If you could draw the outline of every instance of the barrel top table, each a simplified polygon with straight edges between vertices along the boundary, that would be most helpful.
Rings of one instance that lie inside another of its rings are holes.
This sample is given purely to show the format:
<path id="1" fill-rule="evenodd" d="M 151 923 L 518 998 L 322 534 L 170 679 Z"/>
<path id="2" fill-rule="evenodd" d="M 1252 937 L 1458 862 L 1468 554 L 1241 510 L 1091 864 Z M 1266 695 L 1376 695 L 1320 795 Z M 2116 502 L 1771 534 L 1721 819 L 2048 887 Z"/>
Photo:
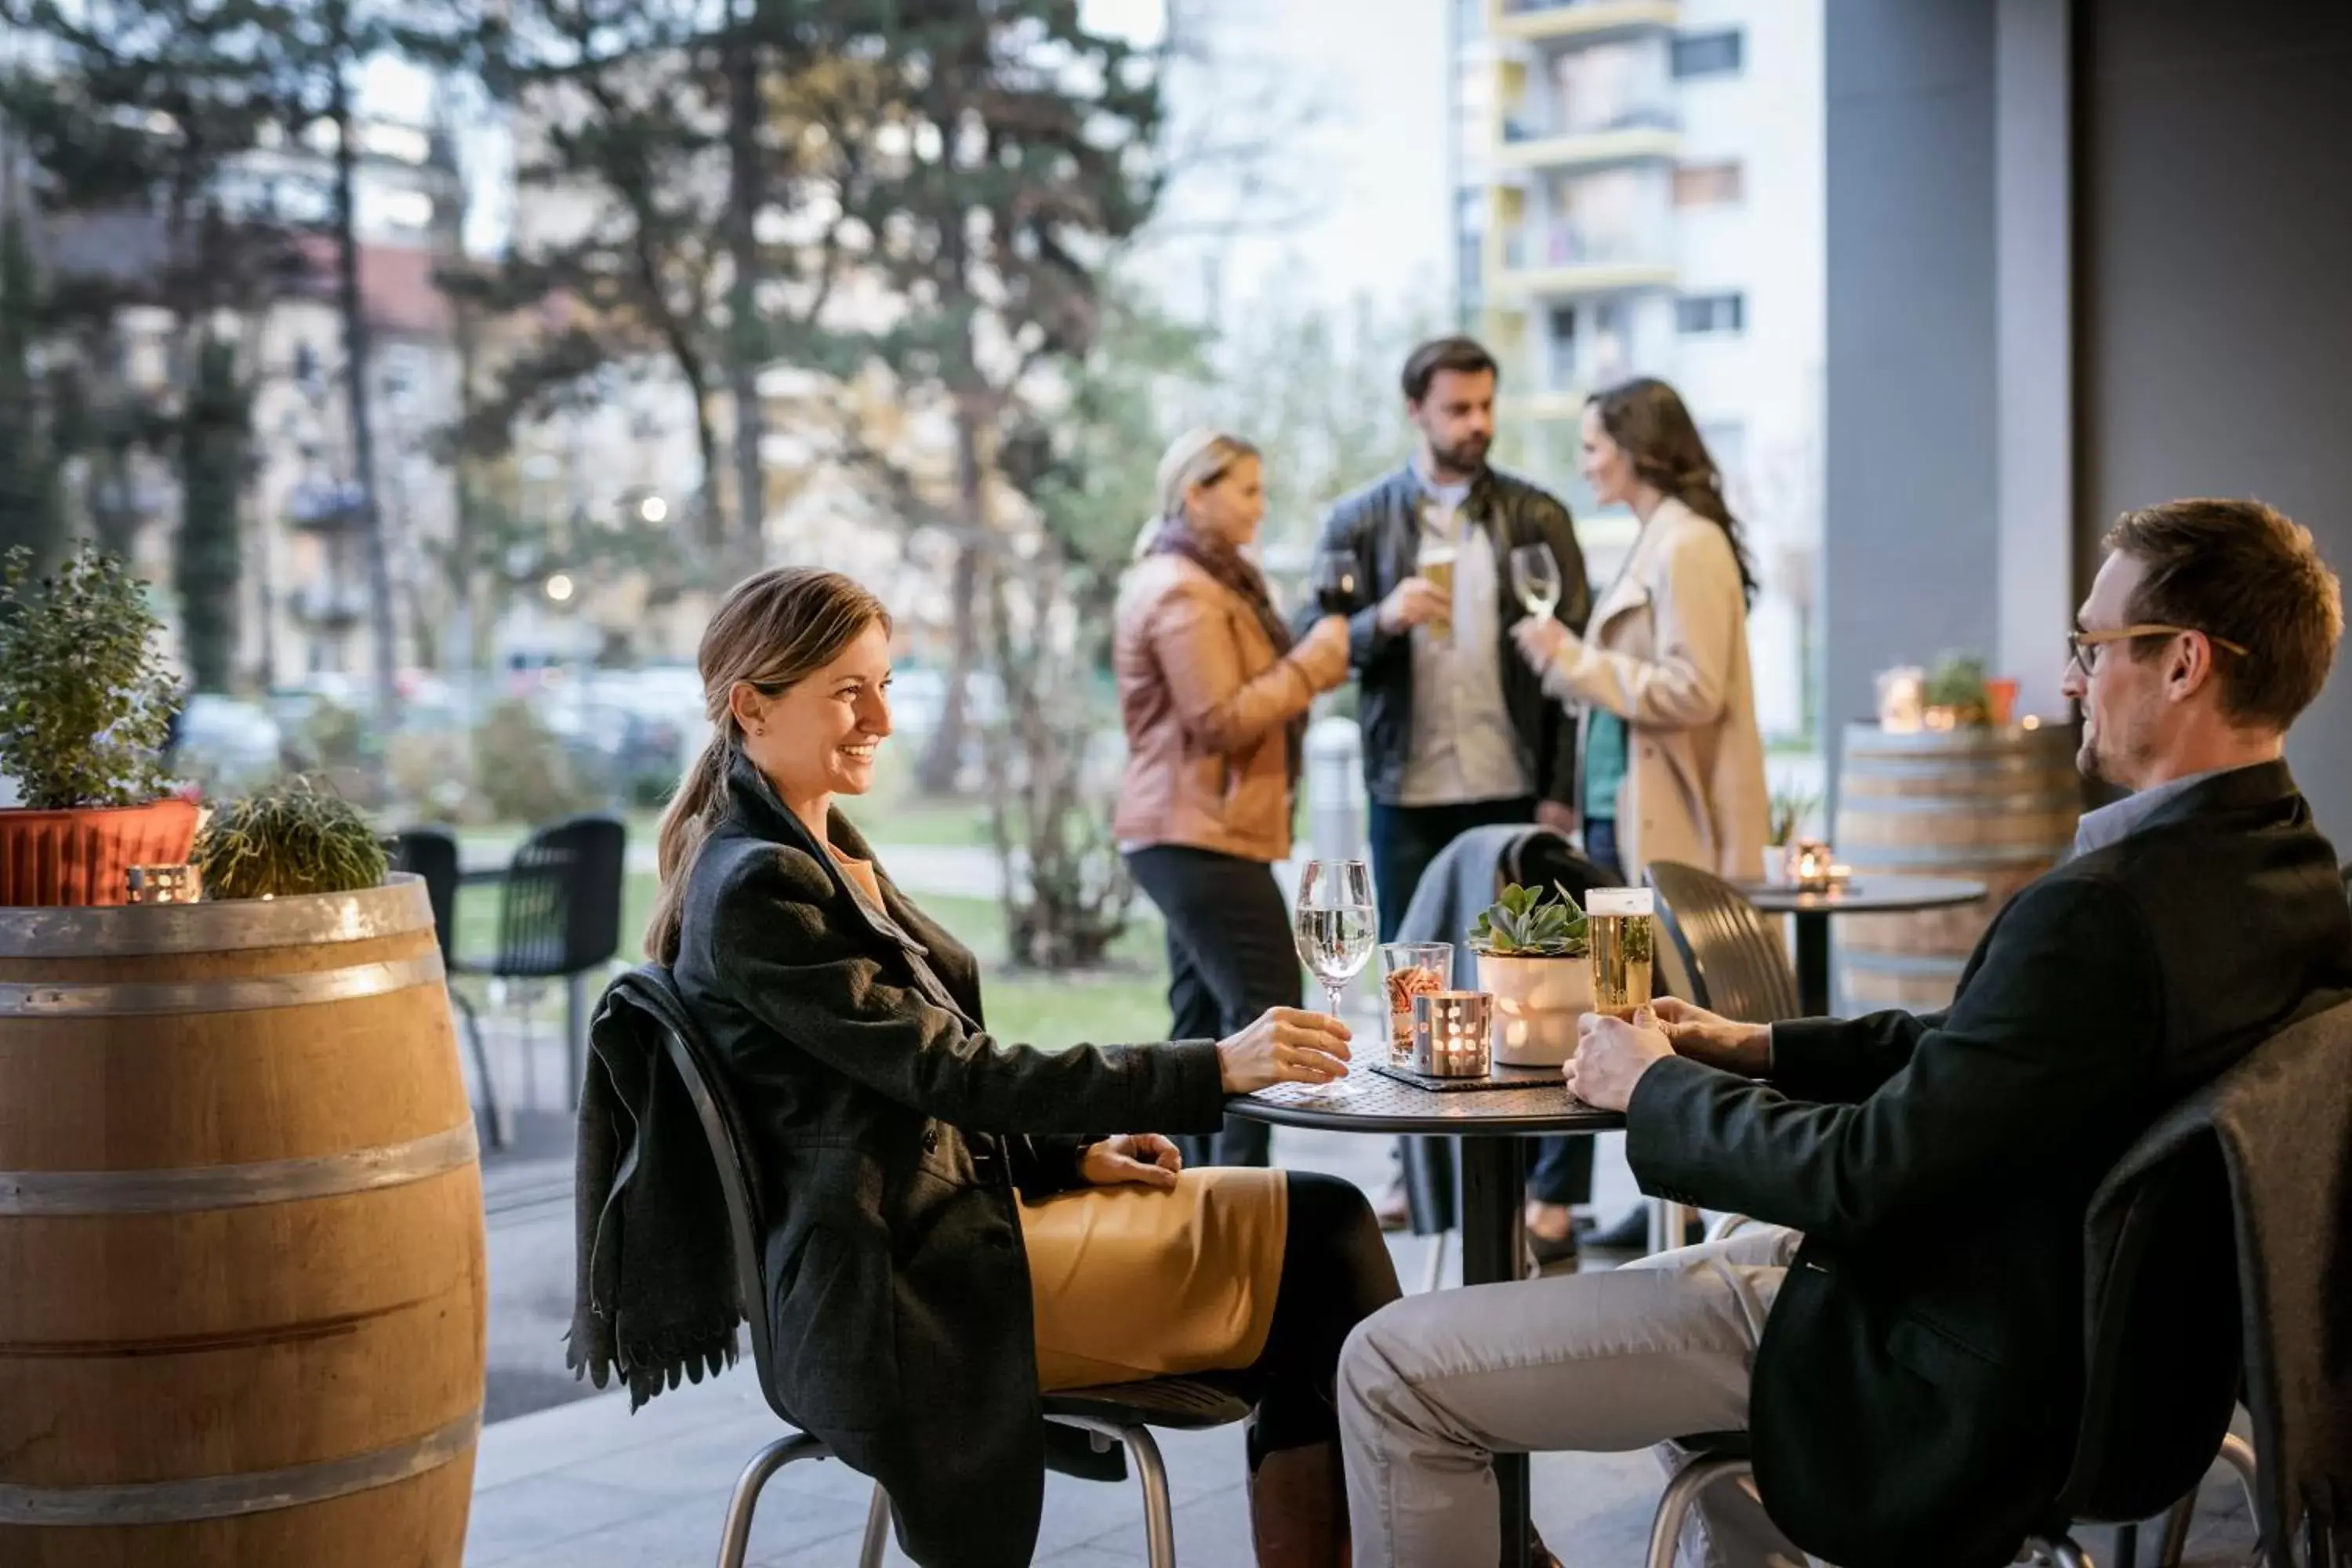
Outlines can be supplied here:
<path id="1" fill-rule="evenodd" d="M 483 1394 L 486 1272 L 476 1129 L 458 1062 L 431 903 L 420 880 L 396 875 L 387 885 L 344 893 L 174 905 L 0 909 L 0 1422 L 23 1439 L 0 1444 L 0 1564 L 35 1568 L 457 1568 L 461 1561 Z"/>
<path id="2" fill-rule="evenodd" d="M 1520 1278 L 1525 1166 L 1520 1139 L 1544 1134 L 1594 1133 L 1623 1127 L 1622 1114 L 1585 1105 L 1557 1082 L 1513 1089 L 1428 1090 L 1359 1066 L 1343 1079 L 1329 1085 L 1283 1084 L 1227 1100 L 1228 1113 L 1281 1125 L 1372 1134 L 1427 1133 L 1461 1135 L 1462 1260 L 1465 1285 L 1505 1282 Z M 1524 1453 L 1494 1456 L 1501 1522 L 1502 1568 L 1523 1568 L 1528 1562 L 1530 1510 L 1528 1463 Z"/>
<path id="3" fill-rule="evenodd" d="M 1830 994 L 1830 916 L 1843 913 L 1904 913 L 1968 905 L 1986 898 L 1989 889 L 1983 882 L 1958 879 L 1875 874 L 1859 876 L 1842 887 L 1813 890 L 1791 885 L 1747 881 L 1735 885 L 1760 912 L 1797 917 L 1797 966 L 1801 1008 L 1807 1016 L 1827 1016 L 1832 1010 Z"/>

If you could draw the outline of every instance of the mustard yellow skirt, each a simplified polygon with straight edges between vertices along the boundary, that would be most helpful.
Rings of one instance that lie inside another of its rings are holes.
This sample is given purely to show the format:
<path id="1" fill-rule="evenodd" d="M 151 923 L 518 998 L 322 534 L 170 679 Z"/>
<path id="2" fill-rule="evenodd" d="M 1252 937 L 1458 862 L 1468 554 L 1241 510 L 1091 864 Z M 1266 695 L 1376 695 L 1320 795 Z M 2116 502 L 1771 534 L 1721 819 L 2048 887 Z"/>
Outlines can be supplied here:
<path id="1" fill-rule="evenodd" d="M 1287 1222 L 1287 1189 L 1283 1173 L 1266 1169 L 1218 1167 L 1182 1172 L 1172 1192 L 1129 1186 L 1083 1189 L 1020 1206 L 1030 1270 L 1041 1390 L 1051 1391 L 1247 1366 L 1264 1351 L 1278 1291 Z"/>

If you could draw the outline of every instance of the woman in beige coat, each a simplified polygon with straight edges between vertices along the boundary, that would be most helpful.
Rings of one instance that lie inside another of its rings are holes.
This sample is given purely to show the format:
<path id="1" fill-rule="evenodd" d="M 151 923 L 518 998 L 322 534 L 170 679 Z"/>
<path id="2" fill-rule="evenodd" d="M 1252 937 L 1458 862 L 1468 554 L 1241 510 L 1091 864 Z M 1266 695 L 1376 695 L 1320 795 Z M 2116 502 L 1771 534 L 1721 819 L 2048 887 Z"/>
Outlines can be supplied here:
<path id="1" fill-rule="evenodd" d="M 1579 789 L 1586 854 L 1602 869 L 1636 885 L 1649 863 L 1663 860 L 1696 865 L 1731 879 L 1758 876 L 1767 828 L 1769 797 L 1748 646 L 1747 612 L 1757 584 L 1737 525 L 1723 498 L 1720 475 L 1679 395 L 1665 383 L 1641 377 L 1594 396 L 1582 412 L 1581 471 L 1601 505 L 1626 504 L 1642 522 L 1640 535 L 1615 581 L 1596 603 L 1584 638 L 1549 618 L 1530 618 L 1516 630 L 1520 648 L 1556 698 L 1581 707 Z M 1539 1255 L 1562 1247 L 1572 1230 L 1567 1205 L 1543 1200 L 1545 1160 L 1539 1159 L 1527 1220 Z M 1639 1216 L 1592 1239 L 1602 1246 L 1633 1243 L 1641 1226 Z"/>
<path id="2" fill-rule="evenodd" d="M 1255 447 L 1234 437 L 1200 429 L 1178 439 L 1160 464 L 1160 513 L 1122 589 L 1116 617 L 1113 661 L 1129 752 L 1112 826 L 1131 873 L 1165 920 L 1174 1038 L 1218 1038 L 1270 1007 L 1299 1005 L 1299 973 L 1286 902 L 1270 868 L 1287 858 L 1305 720 L 1314 697 L 1340 684 L 1348 673 L 1347 622 L 1328 616 L 1295 645 L 1257 568 L 1243 553 L 1255 539 L 1265 510 L 1261 460 Z M 1186 1151 L 1191 1163 L 1266 1164 L 1269 1146 L 1265 1124 L 1229 1117 L 1213 1152 L 1202 1138 Z"/>
<path id="3" fill-rule="evenodd" d="M 1757 585 L 1738 528 L 1723 499 L 1720 476 L 1680 397 L 1663 382 L 1642 377 L 1593 397 L 1584 409 L 1581 468 L 1601 503 L 1629 505 L 1643 527 L 1617 579 L 1599 599 L 1582 639 L 1557 623 L 1526 622 L 1518 629 L 1518 646 L 1557 698 L 1581 706 L 1580 773 L 1585 843 L 1591 858 L 1635 882 L 1653 860 L 1695 864 L 1729 879 L 1754 878 L 1759 871 L 1769 801 L 1747 637 L 1747 611 Z"/>

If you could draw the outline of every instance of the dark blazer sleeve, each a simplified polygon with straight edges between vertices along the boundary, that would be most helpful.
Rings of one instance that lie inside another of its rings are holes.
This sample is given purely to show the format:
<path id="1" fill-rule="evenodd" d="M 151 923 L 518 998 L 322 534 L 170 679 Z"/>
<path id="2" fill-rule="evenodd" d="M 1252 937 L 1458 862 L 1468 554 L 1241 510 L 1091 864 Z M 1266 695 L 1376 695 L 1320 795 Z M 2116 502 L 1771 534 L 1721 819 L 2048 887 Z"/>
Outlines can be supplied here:
<path id="1" fill-rule="evenodd" d="M 1922 1032 L 1905 1064 L 1858 1105 L 1820 1105 L 1678 1057 L 1654 1065 L 1639 1079 L 1627 1115 L 1629 1161 L 1645 1190 L 1676 1194 L 1705 1206 L 1733 1210 L 1832 1241 L 1852 1241 L 1932 1205 L 2032 1168 L 2037 1152 L 2067 1136 L 2105 1101 L 2145 1090 L 2149 1058 L 2159 1049 L 2164 992 L 2152 942 L 2134 905 L 2111 885 L 2087 878 L 2056 878 L 2022 891 L 1995 924 L 1980 963 L 1941 1023 Z"/>
<path id="2" fill-rule="evenodd" d="M 1771 1065 L 1767 1079 L 1791 1099 L 1850 1104 L 1866 1098 L 1908 1064 L 1919 1040 L 1931 1029 L 1942 1026 L 1947 1014 L 1918 1015 L 1895 1010 L 1851 1019 L 1822 1018 L 1783 1021 L 1771 1026 Z"/>
<path id="3" fill-rule="evenodd" d="M 716 891 L 710 931 L 712 963 L 730 998 L 774 1032 L 761 1049 L 796 1050 L 895 1100 L 961 1128 L 991 1132 L 1214 1131 L 1222 1125 L 1223 1099 L 1216 1046 L 1211 1041 L 1048 1050 L 1001 1042 L 968 1026 L 958 1013 L 935 1005 L 857 942 L 835 928 L 825 907 L 783 864 L 794 850 L 749 857 Z M 740 1072 L 758 1074 L 759 1061 L 738 1061 Z"/>

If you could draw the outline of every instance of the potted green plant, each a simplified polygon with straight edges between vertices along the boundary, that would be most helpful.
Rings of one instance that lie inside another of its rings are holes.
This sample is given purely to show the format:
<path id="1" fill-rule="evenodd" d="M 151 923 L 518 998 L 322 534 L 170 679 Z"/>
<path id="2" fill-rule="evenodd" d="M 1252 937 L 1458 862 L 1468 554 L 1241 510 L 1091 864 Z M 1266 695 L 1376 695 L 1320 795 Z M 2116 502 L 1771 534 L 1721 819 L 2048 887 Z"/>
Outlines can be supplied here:
<path id="1" fill-rule="evenodd" d="M 1928 728 L 1984 727 L 1991 722 L 1991 697 L 1983 659 L 1974 655 L 1946 654 L 1925 679 L 1922 694 Z"/>
<path id="2" fill-rule="evenodd" d="M 127 902 L 126 871 L 132 865 L 185 862 L 200 814 L 194 801 L 171 796 L 162 758 L 179 697 L 158 643 L 159 623 L 142 584 L 120 559 L 87 544 L 49 576 L 35 578 L 32 552 L 21 547 L 8 552 L 0 580 L 0 771 L 14 781 L 23 804 L 0 811 L 0 905 L 109 905 Z"/>
<path id="3" fill-rule="evenodd" d="M 1564 1062 L 1576 1047 L 1578 1019 L 1592 1008 L 1593 995 L 1585 914 L 1573 897 L 1555 883 L 1556 899 L 1537 889 L 1512 884 L 1504 888 L 1496 903 L 1477 917 L 1469 938 L 1482 988 L 1496 998 L 1492 1058 L 1505 1066 L 1552 1066 Z"/>
<path id="4" fill-rule="evenodd" d="M 214 811 L 195 837 L 192 861 L 199 872 L 206 900 L 264 899 L 353 891 L 383 884 L 389 858 L 373 827 L 356 805 L 299 774 Z"/>

